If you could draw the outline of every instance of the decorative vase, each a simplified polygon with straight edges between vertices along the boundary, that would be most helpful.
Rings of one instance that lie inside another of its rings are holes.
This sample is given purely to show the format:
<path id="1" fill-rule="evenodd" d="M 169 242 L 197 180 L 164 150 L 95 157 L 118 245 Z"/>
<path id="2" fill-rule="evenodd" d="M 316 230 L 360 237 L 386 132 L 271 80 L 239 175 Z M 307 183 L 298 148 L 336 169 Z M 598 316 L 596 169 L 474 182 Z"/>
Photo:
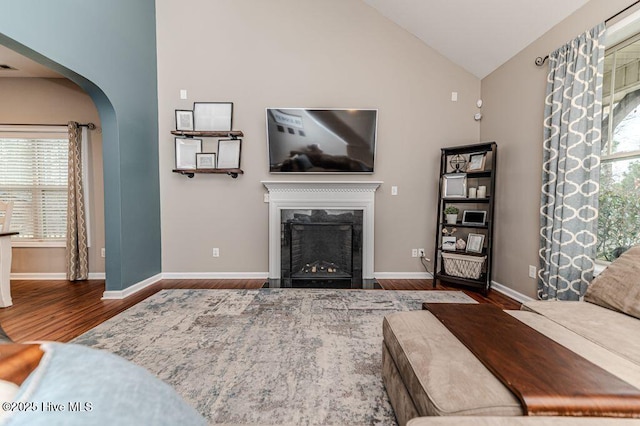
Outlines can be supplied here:
<path id="1" fill-rule="evenodd" d="M 455 225 L 457 222 L 457 214 L 446 214 L 446 223 L 448 224 Z"/>

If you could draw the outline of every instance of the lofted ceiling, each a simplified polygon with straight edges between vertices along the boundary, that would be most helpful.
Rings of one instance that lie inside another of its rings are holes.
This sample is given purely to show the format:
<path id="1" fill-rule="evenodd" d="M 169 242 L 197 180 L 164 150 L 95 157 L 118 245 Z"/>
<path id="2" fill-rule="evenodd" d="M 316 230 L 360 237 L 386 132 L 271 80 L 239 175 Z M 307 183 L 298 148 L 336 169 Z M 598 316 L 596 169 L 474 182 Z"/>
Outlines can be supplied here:
<path id="1" fill-rule="evenodd" d="M 528 45 L 590 0 L 493 0 L 363 0 L 386 17 L 397 24 L 452 61 L 479 78 L 483 78 L 496 69 Z M 17 70 L 4 70 L 0 68 L 0 77 L 63 77 L 51 70 L 16 53 L 0 45 L 0 65 L 7 64 Z"/>
<path id="2" fill-rule="evenodd" d="M 441 54 L 479 78 L 485 77 L 590 0 L 402 0 L 363 0 L 383 15 L 414 35 Z"/>

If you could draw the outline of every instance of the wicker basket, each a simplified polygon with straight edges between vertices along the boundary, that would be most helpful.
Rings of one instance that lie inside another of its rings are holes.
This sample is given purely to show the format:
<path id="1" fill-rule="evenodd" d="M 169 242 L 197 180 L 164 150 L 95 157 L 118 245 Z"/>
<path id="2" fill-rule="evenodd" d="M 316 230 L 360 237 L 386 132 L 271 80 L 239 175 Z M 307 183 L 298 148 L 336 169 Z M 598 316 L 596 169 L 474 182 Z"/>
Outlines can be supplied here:
<path id="1" fill-rule="evenodd" d="M 479 279 L 480 275 L 481 275 L 486 256 L 473 256 L 451 253 L 442 253 L 443 263 L 445 273 L 451 276 L 474 279 Z"/>

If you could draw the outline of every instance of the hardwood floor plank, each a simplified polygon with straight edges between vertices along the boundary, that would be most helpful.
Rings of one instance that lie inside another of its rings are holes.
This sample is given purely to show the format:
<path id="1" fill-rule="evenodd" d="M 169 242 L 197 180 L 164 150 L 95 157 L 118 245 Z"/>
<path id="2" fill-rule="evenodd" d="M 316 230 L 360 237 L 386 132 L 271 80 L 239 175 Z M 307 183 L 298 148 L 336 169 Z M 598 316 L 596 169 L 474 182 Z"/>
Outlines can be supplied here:
<path id="1" fill-rule="evenodd" d="M 162 280 L 143 290 L 122 300 L 102 300 L 104 289 L 104 280 L 91 280 L 73 283 L 65 280 L 40 281 L 32 280 L 15 280 L 11 282 L 12 294 L 14 305 L 6 308 L 0 308 L 0 325 L 11 339 L 18 343 L 40 340 L 67 342 L 163 289 L 259 289 L 265 281 L 260 279 L 200 280 L 172 279 L 174 280 Z M 378 281 L 385 290 L 461 290 L 480 303 L 491 303 L 503 309 L 519 309 L 521 304 L 493 290 L 486 297 L 473 291 L 439 284 L 434 288 L 430 279 L 415 280 L 411 279 L 387 279 Z"/>

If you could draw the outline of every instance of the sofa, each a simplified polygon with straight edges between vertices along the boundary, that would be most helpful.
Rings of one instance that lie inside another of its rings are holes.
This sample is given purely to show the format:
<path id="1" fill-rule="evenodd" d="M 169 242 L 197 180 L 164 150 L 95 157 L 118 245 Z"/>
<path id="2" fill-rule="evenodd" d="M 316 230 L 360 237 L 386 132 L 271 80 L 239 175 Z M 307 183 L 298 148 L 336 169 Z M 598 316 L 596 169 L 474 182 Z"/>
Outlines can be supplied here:
<path id="1" fill-rule="evenodd" d="M 518 398 L 499 380 L 430 312 L 424 310 L 390 314 L 383 319 L 382 376 L 385 387 L 399 424 L 417 426 L 447 424 L 472 424 L 476 426 L 489 419 L 499 419 L 489 424 L 543 424 L 535 417 L 522 417 L 525 413 Z M 640 390 L 640 246 L 628 250 L 592 281 L 583 300 L 572 302 L 546 301 L 532 301 L 523 304 L 521 310 L 505 312 Z M 545 418 L 550 424 L 577 424 L 575 418 Z M 609 419 L 605 421 L 639 424 L 640 420 Z M 596 419 L 604 424 L 605 419 Z"/>

